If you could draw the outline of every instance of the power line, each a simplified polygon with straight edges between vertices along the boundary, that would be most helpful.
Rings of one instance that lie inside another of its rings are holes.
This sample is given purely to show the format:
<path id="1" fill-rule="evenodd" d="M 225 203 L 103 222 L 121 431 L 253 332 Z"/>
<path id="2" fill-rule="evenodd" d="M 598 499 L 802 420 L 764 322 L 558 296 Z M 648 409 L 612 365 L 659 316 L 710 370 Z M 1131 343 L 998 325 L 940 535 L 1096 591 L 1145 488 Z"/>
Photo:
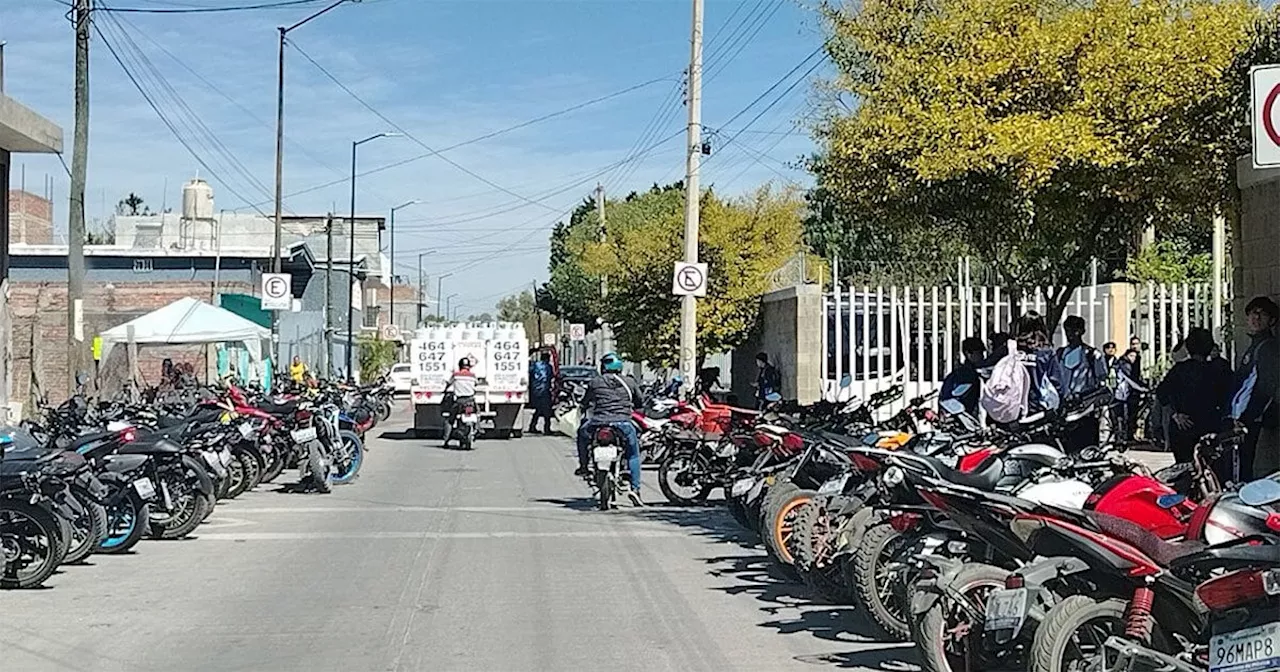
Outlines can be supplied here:
<path id="1" fill-rule="evenodd" d="M 98 11 L 114 13 L 163 14 L 181 14 L 214 13 L 246 11 L 278 9 L 317 4 L 321 0 L 279 0 L 272 2 L 266 2 L 254 4 L 218 7 L 167 7 L 147 8 L 133 7 L 111 8 L 102 7 Z"/>
<path id="2" fill-rule="evenodd" d="M 520 129 L 574 112 L 581 109 L 613 99 L 662 81 L 670 81 L 670 76 L 656 78 L 580 103 L 466 140 L 425 153 L 380 166 L 358 173 L 358 178 L 392 169 L 430 157 L 435 156 L 513 132 Z M 343 178 L 292 192 L 285 197 L 293 197 L 335 186 L 347 182 L 350 178 Z M 258 205 L 266 205 L 272 201 L 265 201 Z"/>
<path id="3" fill-rule="evenodd" d="M 107 48 L 113 58 L 122 69 L 126 76 L 148 104 L 174 136 L 211 177 L 215 179 L 234 195 L 252 207 L 265 217 L 266 215 L 233 187 L 230 182 L 221 178 L 216 170 L 193 148 L 188 140 L 179 132 L 174 123 L 160 108 L 156 101 L 126 64 L 123 58 L 101 28 L 97 22 L 91 22 L 92 27 Z"/>

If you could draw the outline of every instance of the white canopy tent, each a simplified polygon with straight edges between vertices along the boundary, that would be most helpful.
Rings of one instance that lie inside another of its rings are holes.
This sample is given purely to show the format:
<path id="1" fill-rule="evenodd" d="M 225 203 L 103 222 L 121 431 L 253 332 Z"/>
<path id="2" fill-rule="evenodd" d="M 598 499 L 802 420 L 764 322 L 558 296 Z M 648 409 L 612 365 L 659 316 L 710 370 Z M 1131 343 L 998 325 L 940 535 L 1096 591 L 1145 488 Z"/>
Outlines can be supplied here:
<path id="1" fill-rule="evenodd" d="M 101 358 L 105 361 L 114 345 L 131 341 L 138 345 L 157 344 L 173 345 L 242 342 L 254 364 L 261 363 L 261 341 L 270 338 L 270 330 L 227 310 L 190 297 L 186 297 L 128 322 L 105 331 L 101 334 L 102 344 Z"/>

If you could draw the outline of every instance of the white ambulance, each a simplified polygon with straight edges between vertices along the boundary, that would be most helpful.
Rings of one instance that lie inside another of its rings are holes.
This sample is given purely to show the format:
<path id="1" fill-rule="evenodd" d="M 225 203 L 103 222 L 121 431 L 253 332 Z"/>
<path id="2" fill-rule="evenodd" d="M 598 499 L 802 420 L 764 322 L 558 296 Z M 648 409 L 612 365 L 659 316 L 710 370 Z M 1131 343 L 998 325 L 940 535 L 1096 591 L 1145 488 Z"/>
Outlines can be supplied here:
<path id="1" fill-rule="evenodd" d="M 443 323 L 420 328 L 411 342 L 410 360 L 413 370 L 412 401 L 414 405 L 414 434 L 424 438 L 442 438 L 444 429 L 441 404 L 446 385 L 461 358 L 468 357 L 473 364 L 472 370 L 477 378 L 476 405 L 481 417 L 481 436 L 501 438 L 520 437 L 522 428 L 521 411 L 529 399 L 529 344 L 523 326 L 519 323 L 492 322 L 488 323 Z"/>

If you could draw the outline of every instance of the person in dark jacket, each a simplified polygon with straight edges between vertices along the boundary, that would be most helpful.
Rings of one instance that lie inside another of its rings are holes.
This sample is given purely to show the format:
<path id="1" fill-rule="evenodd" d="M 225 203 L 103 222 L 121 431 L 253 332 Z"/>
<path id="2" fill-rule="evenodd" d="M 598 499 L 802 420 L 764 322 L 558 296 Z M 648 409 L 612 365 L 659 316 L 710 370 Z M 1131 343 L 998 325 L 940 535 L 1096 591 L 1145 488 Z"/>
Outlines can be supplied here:
<path id="1" fill-rule="evenodd" d="M 1230 417 L 1248 432 L 1235 455 L 1227 455 L 1221 475 L 1226 481 L 1247 482 L 1260 474 L 1265 474 L 1275 469 L 1280 462 L 1280 455 L 1276 454 L 1275 435 L 1280 418 L 1275 399 L 1280 379 L 1280 358 L 1274 330 L 1280 315 L 1280 307 L 1268 297 L 1256 297 L 1247 304 L 1245 312 L 1246 328 L 1250 338 L 1250 344 L 1241 357 L 1235 376 L 1234 395 L 1231 401 Z"/>
<path id="2" fill-rule="evenodd" d="M 1156 388 L 1155 393 L 1160 403 L 1169 409 L 1170 417 L 1168 441 L 1176 462 L 1187 463 L 1191 461 L 1194 446 L 1201 436 L 1219 431 L 1227 411 L 1232 391 L 1232 379 L 1229 366 L 1224 368 L 1225 360 L 1211 358 L 1215 345 L 1210 330 L 1198 327 L 1190 330 L 1184 342 L 1188 358 L 1176 364 Z"/>
<path id="3" fill-rule="evenodd" d="M 1148 392 L 1147 388 L 1136 380 L 1136 371 L 1139 364 L 1139 351 L 1130 348 L 1116 361 L 1115 370 L 1116 385 L 1113 393 L 1115 401 L 1112 407 L 1112 436 L 1126 443 L 1133 441 L 1136 429 L 1136 424 L 1142 393 Z"/>
<path id="4" fill-rule="evenodd" d="M 594 430 L 603 425 L 611 426 L 623 437 L 627 453 L 632 488 L 629 494 L 633 503 L 640 505 L 641 471 L 638 434 L 631 420 L 631 414 L 635 409 L 643 407 L 644 401 L 638 382 L 630 376 L 623 374 L 623 360 L 614 353 L 608 353 L 602 359 L 602 373 L 589 380 L 582 402 L 585 420 L 580 427 L 577 436 L 579 467 L 574 475 L 583 476 L 589 473 L 588 464 L 588 454 Z"/>
<path id="5" fill-rule="evenodd" d="M 553 400 L 553 373 L 551 363 L 551 356 L 549 352 L 542 352 L 538 360 L 530 364 L 529 379 L 532 413 L 531 423 L 528 430 L 530 434 L 537 433 L 536 427 L 540 418 L 544 420 L 544 430 L 546 434 L 551 434 L 551 427 Z"/>
<path id="6" fill-rule="evenodd" d="M 985 361 L 986 347 L 980 338 L 970 337 L 962 342 L 961 349 L 964 360 L 959 366 L 945 377 L 939 395 L 940 400 L 956 399 L 963 406 L 966 413 L 977 419 L 981 387 L 980 367 Z"/>
<path id="7" fill-rule="evenodd" d="M 1077 399 L 1087 397 L 1101 390 L 1106 383 L 1108 375 L 1104 357 L 1094 348 L 1082 341 L 1086 330 L 1086 323 L 1082 317 L 1075 315 L 1066 318 L 1063 328 L 1067 344 L 1057 350 L 1056 357 L 1066 376 L 1067 399 Z M 1100 421 L 1093 415 L 1079 419 L 1063 439 L 1069 451 L 1098 445 L 1100 436 Z"/>
<path id="8" fill-rule="evenodd" d="M 767 404 L 767 398 L 770 394 L 777 393 L 781 394 L 781 375 L 777 368 L 771 364 L 767 353 L 759 352 L 756 357 L 759 370 L 755 385 L 758 408 L 764 409 Z"/>
<path id="9" fill-rule="evenodd" d="M 1031 311 L 1019 318 L 1015 326 L 1015 337 L 1022 360 L 1030 376 L 1031 383 L 1028 398 L 1027 413 L 1032 414 L 1047 410 L 1056 410 L 1067 396 L 1066 375 L 1051 345 L 1044 319 L 1038 313 Z"/>

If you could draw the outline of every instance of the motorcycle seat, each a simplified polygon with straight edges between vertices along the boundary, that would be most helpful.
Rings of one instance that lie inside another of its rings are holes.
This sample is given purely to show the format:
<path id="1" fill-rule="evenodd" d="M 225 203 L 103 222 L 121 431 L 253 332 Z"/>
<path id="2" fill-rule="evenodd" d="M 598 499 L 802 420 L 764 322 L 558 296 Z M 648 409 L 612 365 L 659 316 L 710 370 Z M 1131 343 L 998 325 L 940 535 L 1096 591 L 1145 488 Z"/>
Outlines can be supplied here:
<path id="1" fill-rule="evenodd" d="M 120 433 L 116 431 L 101 431 L 82 435 L 75 438 L 67 449 L 73 451 L 78 451 L 82 448 L 90 444 L 117 437 Z"/>
<path id="2" fill-rule="evenodd" d="M 278 416 L 292 414 L 297 410 L 299 403 L 296 399 L 287 400 L 283 402 L 278 403 L 265 399 L 256 405 L 259 409 L 269 414 Z"/>
<path id="3" fill-rule="evenodd" d="M 931 465 L 942 479 L 957 485 L 987 492 L 994 491 L 1003 473 L 1003 463 L 997 454 L 992 454 L 985 459 L 975 468 L 968 472 L 964 472 L 951 468 L 940 460 L 931 456 L 918 455 L 913 457 Z"/>
<path id="4" fill-rule="evenodd" d="M 139 437 L 135 441 L 125 444 L 118 452 L 123 455 L 138 455 L 171 454 L 181 452 L 180 447 L 170 440 L 166 434 L 158 432 Z"/>
<path id="5" fill-rule="evenodd" d="M 142 467 L 148 461 L 148 456 L 140 454 L 119 454 L 106 457 L 105 462 L 107 471 L 115 473 L 126 473 L 134 471 Z"/>
<path id="6" fill-rule="evenodd" d="M 1196 541 L 1168 541 L 1135 522 L 1114 516 L 1096 512 L 1089 512 L 1089 518 L 1101 532 L 1125 542 L 1138 549 L 1162 567 L 1169 567 L 1172 562 L 1181 557 L 1201 552 L 1207 547 L 1204 543 Z"/>

